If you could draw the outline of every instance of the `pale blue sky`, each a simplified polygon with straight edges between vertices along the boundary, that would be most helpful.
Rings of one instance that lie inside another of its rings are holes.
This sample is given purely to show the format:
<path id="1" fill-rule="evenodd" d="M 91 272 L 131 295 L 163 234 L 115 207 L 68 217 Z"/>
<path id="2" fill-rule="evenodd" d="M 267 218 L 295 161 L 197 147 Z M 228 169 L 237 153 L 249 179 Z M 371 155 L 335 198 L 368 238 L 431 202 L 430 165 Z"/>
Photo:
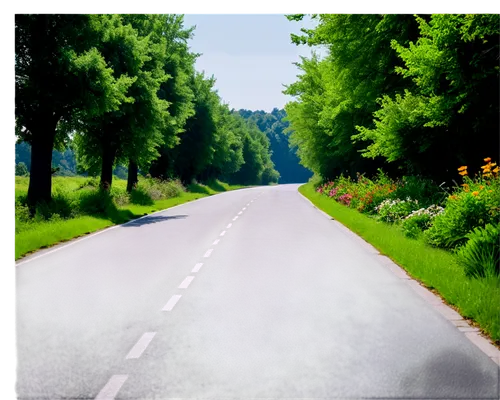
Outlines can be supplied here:
<path id="1" fill-rule="evenodd" d="M 299 33 L 301 27 L 311 27 L 315 24 L 308 18 L 303 22 L 288 21 L 284 15 L 271 14 L 235 15 L 200 15 L 186 14 L 184 19 L 186 27 L 196 25 L 193 38 L 190 42 L 191 51 L 202 54 L 198 59 L 196 65 L 197 70 L 206 72 L 209 76 L 213 74 L 217 80 L 215 86 L 224 102 L 228 103 L 231 108 L 271 111 L 274 107 L 281 108 L 292 98 L 282 94 L 283 85 L 294 82 L 299 71 L 293 63 L 299 61 L 299 55 L 310 56 L 312 47 L 304 46 L 297 46 L 291 43 L 290 33 Z"/>

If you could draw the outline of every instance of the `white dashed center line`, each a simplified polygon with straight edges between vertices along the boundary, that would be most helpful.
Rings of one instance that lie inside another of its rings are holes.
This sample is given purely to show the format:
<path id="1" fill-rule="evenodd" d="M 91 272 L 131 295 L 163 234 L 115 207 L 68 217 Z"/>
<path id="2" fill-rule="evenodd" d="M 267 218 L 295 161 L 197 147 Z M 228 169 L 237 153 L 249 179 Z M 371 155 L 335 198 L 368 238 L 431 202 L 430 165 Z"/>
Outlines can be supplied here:
<path id="1" fill-rule="evenodd" d="M 227 229 L 231 228 L 232 224 L 233 223 L 229 223 L 226 228 Z"/>
<path id="2" fill-rule="evenodd" d="M 220 239 L 216 239 L 213 243 L 213 245 L 217 245 L 219 243 Z"/>
<path id="3" fill-rule="evenodd" d="M 238 216 L 235 216 L 233 219 L 234 222 L 237 218 L 238 220 Z"/>
<path id="4" fill-rule="evenodd" d="M 225 230 L 221 232 L 220 236 L 224 236 L 226 232 Z"/>
<path id="5" fill-rule="evenodd" d="M 209 249 L 204 255 L 205 259 L 206 258 L 210 257 L 211 253 L 212 253 L 213 249 Z"/>
<path id="6" fill-rule="evenodd" d="M 181 297 L 181 295 L 173 295 L 167 303 L 163 308 L 162 311 L 171 311 L 174 307 Z"/>
<path id="7" fill-rule="evenodd" d="M 198 272 L 202 266 L 204 264 L 202 263 L 197 263 L 193 269 L 192 272 Z"/>
<path id="8" fill-rule="evenodd" d="M 190 284 L 193 281 L 194 277 L 195 276 L 187 276 L 184 280 L 179 286 L 178 288 L 181 289 L 186 289 Z"/>
<path id="9" fill-rule="evenodd" d="M 246 207 L 243 207 L 242 211 L 246 210 Z"/>
<path id="10" fill-rule="evenodd" d="M 153 338 L 156 334 L 156 332 L 145 332 L 136 344 L 130 351 L 126 357 L 126 359 L 134 359 L 139 358 L 152 340 Z"/>
<path id="11" fill-rule="evenodd" d="M 240 215 L 244 212 L 242 211 L 241 211 L 237 214 Z"/>
<path id="12" fill-rule="evenodd" d="M 107 383 L 99 393 L 95 399 L 96 400 L 113 400 L 123 384 L 127 379 L 129 375 L 113 375 Z"/>

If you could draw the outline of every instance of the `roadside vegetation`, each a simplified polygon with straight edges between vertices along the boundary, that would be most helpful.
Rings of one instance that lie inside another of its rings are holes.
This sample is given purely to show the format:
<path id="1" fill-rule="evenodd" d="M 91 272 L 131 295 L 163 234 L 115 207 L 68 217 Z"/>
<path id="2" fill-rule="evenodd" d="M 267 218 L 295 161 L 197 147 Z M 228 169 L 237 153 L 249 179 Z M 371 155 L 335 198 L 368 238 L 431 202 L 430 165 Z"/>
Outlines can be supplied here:
<path id="1" fill-rule="evenodd" d="M 320 208 L 364 238 L 459 310 L 462 315 L 475 321 L 496 343 L 500 344 L 500 188 L 498 160 L 499 139 L 499 86 L 500 16 L 491 14 L 423 15 L 336 15 L 320 14 L 313 16 L 318 22 L 316 28 L 291 37 L 293 43 L 321 46 L 328 51 L 325 57 L 302 58 L 299 66 L 302 74 L 284 91 L 295 98 L 285 106 L 291 145 L 296 146 L 301 163 L 315 173 L 314 178 L 299 190 Z M 304 15 L 288 15 L 289 20 L 300 20 Z"/>
<path id="2" fill-rule="evenodd" d="M 152 178 L 140 178 L 137 186 L 130 193 L 126 191 L 127 180 L 116 178 L 111 192 L 100 189 L 98 179 L 82 177 L 54 177 L 54 191 L 52 203 L 37 206 L 35 215 L 31 216 L 25 201 L 28 187 L 28 177 L 16 177 L 15 250 L 16 260 L 29 253 L 65 241 L 117 224 L 121 224 L 144 215 L 204 197 L 226 191 L 243 188 L 239 185 L 228 185 L 215 179 L 206 185 L 194 182 L 189 185 L 189 192 L 178 180 L 162 181 Z"/>

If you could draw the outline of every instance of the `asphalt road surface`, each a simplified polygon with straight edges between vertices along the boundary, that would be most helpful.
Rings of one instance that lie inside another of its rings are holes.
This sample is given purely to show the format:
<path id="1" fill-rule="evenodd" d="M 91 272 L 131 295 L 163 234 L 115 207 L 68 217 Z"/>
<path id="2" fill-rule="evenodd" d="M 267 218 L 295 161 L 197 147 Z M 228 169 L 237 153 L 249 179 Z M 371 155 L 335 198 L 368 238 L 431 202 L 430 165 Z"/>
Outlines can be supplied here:
<path id="1" fill-rule="evenodd" d="M 116 227 L 16 266 L 17 381 L 16 388 L 19 399 L 177 399 L 200 398 L 223 399 L 359 398 L 466 399 L 499 397 L 499 367 L 441 315 L 379 261 L 380 257 L 367 249 L 298 194 L 298 184 L 237 190 L 205 198 Z"/>

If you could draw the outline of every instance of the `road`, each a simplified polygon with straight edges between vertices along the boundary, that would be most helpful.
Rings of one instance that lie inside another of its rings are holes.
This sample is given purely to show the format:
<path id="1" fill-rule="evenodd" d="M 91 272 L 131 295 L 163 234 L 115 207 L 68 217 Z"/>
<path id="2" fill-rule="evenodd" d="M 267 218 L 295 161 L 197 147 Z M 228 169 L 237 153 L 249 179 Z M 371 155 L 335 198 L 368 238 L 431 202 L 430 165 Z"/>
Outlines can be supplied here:
<path id="1" fill-rule="evenodd" d="M 314 207 L 297 192 L 298 185 L 281 185 L 228 192 L 179 206 L 103 232 L 16 266 L 17 349 L 18 353 L 17 392 L 20 399 L 136 399 L 207 398 L 220 399 L 361 398 L 499 398 L 499 370 L 497 365 L 429 304 L 382 263 L 380 257 Z"/>

